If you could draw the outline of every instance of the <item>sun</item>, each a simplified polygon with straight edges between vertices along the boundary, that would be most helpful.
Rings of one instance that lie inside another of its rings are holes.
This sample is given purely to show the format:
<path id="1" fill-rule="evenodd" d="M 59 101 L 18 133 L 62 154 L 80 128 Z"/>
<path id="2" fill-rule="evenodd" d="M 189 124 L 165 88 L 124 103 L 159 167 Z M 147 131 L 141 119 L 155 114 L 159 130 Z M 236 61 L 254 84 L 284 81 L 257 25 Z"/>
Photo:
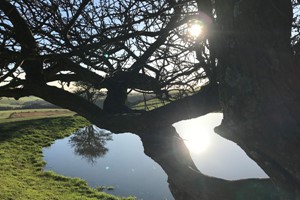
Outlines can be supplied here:
<path id="1" fill-rule="evenodd" d="M 197 22 L 193 23 L 188 27 L 188 32 L 191 37 L 196 38 L 200 36 L 201 36 L 201 35 L 203 32 L 203 26 L 199 23 L 195 23 Z"/>
<path id="2" fill-rule="evenodd" d="M 186 126 L 186 128 L 182 132 L 181 136 L 185 144 L 190 151 L 191 152 L 198 154 L 199 154 L 206 151 L 209 147 L 211 144 L 211 134 L 209 130 L 205 130 L 205 129 L 191 123 L 190 126 Z"/>
<path id="3" fill-rule="evenodd" d="M 185 139 L 185 143 L 189 150 L 194 153 L 198 154 L 203 152 L 207 150 L 211 143 L 209 135 L 205 133 L 198 133 L 198 135 L 193 135 L 192 137 Z"/>
<path id="4" fill-rule="evenodd" d="M 184 120 L 176 123 L 172 125 L 176 128 L 177 132 L 183 140 L 186 146 L 189 150 L 191 154 L 193 154 L 204 155 L 210 151 L 213 145 L 215 138 L 214 128 L 221 123 L 223 116 L 218 113 L 211 113 L 204 116 L 188 120 Z"/>

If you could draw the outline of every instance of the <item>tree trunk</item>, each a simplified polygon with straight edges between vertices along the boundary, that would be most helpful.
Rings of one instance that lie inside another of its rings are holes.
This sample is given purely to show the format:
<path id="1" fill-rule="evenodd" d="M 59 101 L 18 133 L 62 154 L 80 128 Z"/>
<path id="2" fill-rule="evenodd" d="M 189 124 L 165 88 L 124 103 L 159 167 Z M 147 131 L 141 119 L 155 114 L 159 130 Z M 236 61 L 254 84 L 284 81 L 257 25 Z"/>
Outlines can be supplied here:
<path id="1" fill-rule="evenodd" d="M 276 190 L 269 179 L 245 179 L 233 181 L 207 176 L 198 171 L 189 153 L 189 151 L 180 137 L 176 132 L 175 127 L 167 126 L 158 129 L 145 131 L 145 135 L 141 135 L 145 153 L 158 163 L 161 166 L 168 176 L 169 187 L 176 200 L 232 200 L 236 199 L 251 200 L 279 200 L 280 196 L 284 196 L 285 199 L 291 199 L 289 195 L 283 194 L 280 190 Z"/>
<path id="2" fill-rule="evenodd" d="M 122 84 L 116 84 L 109 87 L 108 86 L 107 96 L 104 102 L 103 107 L 104 111 L 105 111 L 109 113 L 125 113 L 130 112 L 130 109 L 124 104 L 126 104 L 127 96 L 127 87 L 123 85 Z"/>
<path id="3" fill-rule="evenodd" d="M 300 149 L 300 70 L 295 65 L 290 43 L 290 38 L 292 18 L 292 10 L 291 1 L 283 0 L 270 1 L 250 0 L 233 1 L 216 0 L 217 21 L 218 27 L 216 31 L 218 46 L 217 52 L 220 66 L 219 70 L 220 95 L 224 118 L 221 125 L 216 130 L 221 135 L 239 144 L 252 159 L 259 161 L 258 163 L 273 180 L 277 184 L 289 191 L 299 198 L 300 178 L 300 159 L 299 155 Z"/>

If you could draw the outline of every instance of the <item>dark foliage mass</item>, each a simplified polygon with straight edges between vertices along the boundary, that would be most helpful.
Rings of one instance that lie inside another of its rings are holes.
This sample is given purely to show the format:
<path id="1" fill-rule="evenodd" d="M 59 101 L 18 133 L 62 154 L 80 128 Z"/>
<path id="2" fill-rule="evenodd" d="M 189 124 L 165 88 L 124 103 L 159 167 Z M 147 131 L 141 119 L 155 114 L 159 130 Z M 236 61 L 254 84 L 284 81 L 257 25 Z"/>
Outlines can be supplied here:
<path id="1" fill-rule="evenodd" d="M 168 97 L 168 91 L 172 90 L 193 92 L 201 81 L 205 81 L 207 76 L 203 69 L 215 63 L 208 55 L 208 42 L 202 38 L 193 38 L 187 34 L 187 27 L 194 21 L 199 20 L 205 25 L 209 22 L 204 14 L 200 16 L 195 2 L 173 1 L 121 1 L 117 0 L 101 1 L 31 1 L 17 1 L 3 2 L 1 6 L 1 75 L 2 89 L 26 87 L 27 83 L 45 84 L 54 81 L 59 81 L 62 86 L 75 82 L 83 82 L 97 89 L 109 89 L 113 88 L 130 89 L 141 92 L 154 93 L 161 97 Z M 195 52 L 196 47 L 199 51 L 197 60 Z"/>
<path id="2" fill-rule="evenodd" d="M 158 99 L 172 101 L 192 94 L 199 90 L 200 86 L 209 83 L 215 83 L 217 61 L 210 49 L 210 45 L 207 38 L 209 28 L 213 21 L 212 13 L 208 14 L 199 9 L 197 1 L 122 1 L 118 0 L 100 1 L 23 1 L 18 0 L 14 1 L 4 1 L 0 5 L 0 28 L 1 32 L 0 41 L 1 72 L 0 79 L 0 96 L 13 97 L 17 99 L 24 96 L 32 95 L 37 96 L 51 103 L 74 111 L 94 122 L 95 116 L 102 116 L 102 122 L 105 117 L 105 113 L 121 113 L 136 112 L 126 106 L 127 95 L 134 91 L 149 95 L 155 95 Z M 189 33 L 189 29 L 194 23 L 202 26 L 202 34 L 198 36 Z M 106 96 L 102 110 L 94 104 L 100 96 Z"/>

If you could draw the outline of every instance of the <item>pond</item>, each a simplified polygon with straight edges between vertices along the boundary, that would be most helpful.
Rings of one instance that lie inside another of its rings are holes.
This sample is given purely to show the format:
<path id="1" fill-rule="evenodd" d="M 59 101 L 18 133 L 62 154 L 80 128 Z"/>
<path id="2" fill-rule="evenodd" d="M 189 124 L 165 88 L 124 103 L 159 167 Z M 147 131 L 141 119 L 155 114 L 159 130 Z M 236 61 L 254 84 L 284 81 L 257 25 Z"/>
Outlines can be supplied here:
<path id="1" fill-rule="evenodd" d="M 45 170 L 51 170 L 63 175 L 82 178 L 88 182 L 90 186 L 95 187 L 102 186 L 113 187 L 113 190 L 105 190 L 105 192 L 121 196 L 135 195 L 138 199 L 151 200 L 170 200 L 175 199 L 169 189 L 168 177 L 160 165 L 144 154 L 144 148 L 140 138 L 132 133 L 114 134 L 91 125 L 76 132 L 69 137 L 57 141 L 49 147 L 43 149 L 44 159 L 46 162 Z M 213 113 L 195 119 L 178 122 L 174 126 L 187 147 L 194 162 L 198 169 L 205 175 L 216 177 L 229 180 L 235 180 L 249 178 L 266 178 L 267 176 L 258 166 L 258 165 L 247 156 L 242 149 L 234 143 L 223 138 L 213 132 L 213 128 L 221 123 L 222 114 L 218 113 Z"/>

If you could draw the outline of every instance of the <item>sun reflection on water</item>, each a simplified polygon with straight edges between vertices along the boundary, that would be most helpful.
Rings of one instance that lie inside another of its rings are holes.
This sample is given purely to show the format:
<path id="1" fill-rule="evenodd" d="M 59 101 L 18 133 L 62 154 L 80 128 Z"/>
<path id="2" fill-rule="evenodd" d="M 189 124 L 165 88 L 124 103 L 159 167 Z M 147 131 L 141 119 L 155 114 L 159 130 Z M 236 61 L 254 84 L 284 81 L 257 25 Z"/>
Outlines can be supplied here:
<path id="1" fill-rule="evenodd" d="M 174 125 L 174 126 L 181 137 L 184 141 L 187 147 L 190 151 L 192 153 L 200 154 L 203 153 L 208 150 L 212 143 L 212 141 L 214 130 L 213 130 L 216 125 L 220 123 L 221 119 L 221 117 L 220 117 L 216 120 L 217 119 L 213 116 L 216 114 L 210 114 L 205 117 L 196 119 L 194 120 L 188 120 L 179 122 L 175 124 Z"/>
<path id="2" fill-rule="evenodd" d="M 181 136 L 183 139 L 187 147 L 191 152 L 196 153 L 201 153 L 208 149 L 211 143 L 211 135 L 208 130 L 206 130 L 202 128 L 200 128 L 194 124 L 191 123 L 191 126 L 187 128 L 186 129 Z"/>

